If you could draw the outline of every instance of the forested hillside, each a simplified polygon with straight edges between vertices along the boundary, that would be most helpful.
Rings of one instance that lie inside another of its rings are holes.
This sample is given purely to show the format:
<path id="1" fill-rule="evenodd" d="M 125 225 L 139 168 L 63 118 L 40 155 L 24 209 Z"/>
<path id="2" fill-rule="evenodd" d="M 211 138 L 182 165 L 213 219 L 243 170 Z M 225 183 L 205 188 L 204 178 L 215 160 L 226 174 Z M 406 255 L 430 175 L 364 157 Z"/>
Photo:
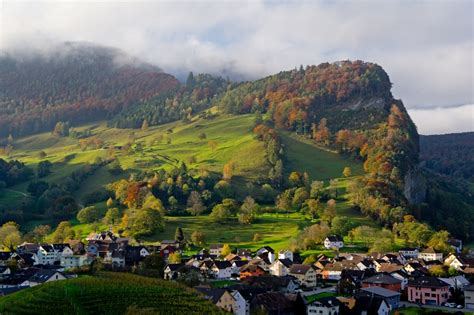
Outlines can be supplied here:
<path id="1" fill-rule="evenodd" d="M 179 83 L 174 77 L 163 72 L 157 67 L 137 61 L 114 49 L 74 43 L 67 43 L 59 50 L 45 54 L 35 53 L 22 57 L 5 54 L 0 56 L 0 137 L 26 135 L 52 129 L 58 121 L 67 121 L 73 125 L 107 118 L 118 112 L 178 87 Z"/>

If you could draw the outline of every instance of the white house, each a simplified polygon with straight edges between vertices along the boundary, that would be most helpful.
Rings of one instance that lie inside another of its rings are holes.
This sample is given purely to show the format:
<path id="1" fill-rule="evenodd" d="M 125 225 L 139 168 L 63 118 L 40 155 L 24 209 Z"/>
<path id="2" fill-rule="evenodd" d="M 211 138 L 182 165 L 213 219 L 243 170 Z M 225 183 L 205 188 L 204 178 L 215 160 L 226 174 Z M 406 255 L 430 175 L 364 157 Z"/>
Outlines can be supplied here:
<path id="1" fill-rule="evenodd" d="M 235 301 L 233 309 L 233 313 L 237 315 L 245 315 L 249 314 L 249 310 L 247 307 L 247 303 L 243 296 L 236 290 L 234 290 L 230 292 Z"/>
<path id="2" fill-rule="evenodd" d="M 450 254 L 445 258 L 444 263 L 447 266 L 455 268 L 457 270 L 461 270 L 466 267 L 474 266 L 474 256 L 467 256 L 460 254 Z"/>
<path id="3" fill-rule="evenodd" d="M 307 304 L 306 305 L 306 314 L 308 315 L 312 315 L 316 314 L 321 315 L 332 315 L 339 314 L 339 310 L 340 302 L 337 298 L 333 297 L 324 297 L 315 300 Z"/>
<path id="4" fill-rule="evenodd" d="M 60 264 L 64 269 L 77 268 L 84 266 L 89 265 L 93 262 L 94 258 L 88 255 L 84 254 L 85 255 L 72 255 L 62 256 L 60 262 Z"/>
<path id="5" fill-rule="evenodd" d="M 38 249 L 38 251 L 33 256 L 35 266 L 36 265 L 54 265 L 55 263 L 59 261 L 57 253 L 51 245 L 41 245 Z"/>
<path id="6" fill-rule="evenodd" d="M 399 250 L 399 254 L 405 258 L 406 260 L 418 258 L 419 252 L 418 248 L 403 248 Z"/>
<path id="7" fill-rule="evenodd" d="M 284 276 L 288 275 L 290 267 L 291 267 L 292 263 L 292 261 L 286 258 L 284 259 L 278 259 L 272 263 L 269 267 L 269 271 L 271 275 L 280 276 Z"/>
<path id="8" fill-rule="evenodd" d="M 223 279 L 230 278 L 232 275 L 233 267 L 232 269 L 232 264 L 228 261 L 215 261 L 212 266 L 211 270 L 215 278 L 219 279 Z"/>
<path id="9" fill-rule="evenodd" d="M 288 250 L 281 250 L 278 254 L 278 259 L 287 259 L 291 261 L 295 260 L 294 259 L 294 256 L 292 251 Z"/>
<path id="10" fill-rule="evenodd" d="M 312 266 L 300 264 L 294 264 L 290 267 L 289 274 L 290 275 L 294 277 L 295 277 L 300 285 L 309 288 L 316 287 L 317 283 L 316 272 L 312 267 Z"/>
<path id="11" fill-rule="evenodd" d="M 344 245 L 343 238 L 337 235 L 328 235 L 324 241 L 324 247 L 328 249 L 336 248 L 339 249 L 343 247 Z"/>
<path id="12" fill-rule="evenodd" d="M 41 270 L 36 273 L 29 279 L 27 281 L 30 287 L 31 287 L 48 282 L 56 281 L 65 280 L 66 278 L 63 274 L 57 271 L 53 270 Z"/>
<path id="13" fill-rule="evenodd" d="M 209 254 L 211 255 L 215 255 L 217 257 L 221 256 L 223 248 L 223 244 L 211 244 L 210 247 Z"/>
<path id="14" fill-rule="evenodd" d="M 429 247 L 419 253 L 418 258 L 427 261 L 433 261 L 437 260 L 442 261 L 443 257 L 443 253 L 439 252 L 435 252 L 437 251 L 432 247 Z"/>

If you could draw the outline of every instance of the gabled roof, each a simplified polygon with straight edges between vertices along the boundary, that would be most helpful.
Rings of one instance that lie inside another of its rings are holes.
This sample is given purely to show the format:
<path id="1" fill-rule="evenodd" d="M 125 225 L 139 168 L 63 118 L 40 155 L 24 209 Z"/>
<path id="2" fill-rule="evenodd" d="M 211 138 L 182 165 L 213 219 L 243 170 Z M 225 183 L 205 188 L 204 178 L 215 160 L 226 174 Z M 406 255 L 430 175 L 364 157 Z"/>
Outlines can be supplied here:
<path id="1" fill-rule="evenodd" d="M 308 303 L 307 305 L 315 304 L 319 304 L 318 303 L 325 307 L 330 308 L 339 306 L 342 303 L 336 298 L 331 296 L 329 297 L 324 297 L 318 298 Z"/>
<path id="2" fill-rule="evenodd" d="M 440 253 L 438 252 L 432 247 L 429 247 L 425 249 L 420 253 L 435 254 Z"/>
<path id="3" fill-rule="evenodd" d="M 275 252 L 273 248 L 269 246 L 264 246 L 260 248 L 256 251 L 261 253 L 265 252 L 275 253 L 273 252 Z"/>
<path id="4" fill-rule="evenodd" d="M 232 266 L 231 262 L 227 261 L 223 260 L 225 261 L 214 261 L 214 265 L 217 269 L 221 270 L 229 268 L 233 267 Z"/>
<path id="5" fill-rule="evenodd" d="M 52 252 L 54 252 L 54 249 L 52 245 L 44 244 L 45 245 L 41 245 L 41 247 L 39 248 L 41 248 L 45 251 L 49 253 Z"/>
<path id="6" fill-rule="evenodd" d="M 366 313 L 370 315 L 375 314 L 373 315 L 378 314 L 378 311 L 383 303 L 385 303 L 388 308 L 388 303 L 383 298 L 375 296 L 357 296 L 356 299 L 356 303 L 354 309 L 352 310 L 355 314 L 359 314 L 363 312 L 363 311 L 368 312 Z"/>
<path id="7" fill-rule="evenodd" d="M 171 270 L 169 271 L 177 271 L 185 265 L 182 264 L 168 264 L 165 268 L 165 269 L 168 268 Z"/>
<path id="8" fill-rule="evenodd" d="M 248 277 L 242 280 L 242 284 L 252 287 L 264 288 L 268 290 L 278 290 L 281 288 L 286 288 L 295 279 L 290 276 L 284 276 L 282 277 L 267 275 L 258 277 L 254 276 Z"/>
<path id="9" fill-rule="evenodd" d="M 463 288 L 465 289 L 463 290 L 468 291 L 474 291 L 474 284 L 472 284 Z"/>
<path id="10" fill-rule="evenodd" d="M 58 273 L 62 275 L 61 273 L 55 270 L 48 270 L 42 269 L 35 273 L 29 280 L 33 282 L 42 283 L 46 282 L 49 279 L 55 274 Z"/>
<path id="11" fill-rule="evenodd" d="M 231 263 L 234 265 L 239 268 L 248 264 L 248 261 L 242 260 L 235 260 Z"/>
<path id="12" fill-rule="evenodd" d="M 210 299 L 215 305 L 226 292 L 227 291 L 226 289 L 216 288 L 212 288 L 196 287 L 195 289 L 204 294 L 206 298 Z M 235 298 L 232 296 L 231 294 L 232 298 Z"/>
<path id="13" fill-rule="evenodd" d="M 274 264 L 279 262 L 280 263 L 284 265 L 285 267 L 290 268 L 293 263 L 290 259 L 284 258 L 286 259 L 277 259 L 274 263 Z"/>
<path id="14" fill-rule="evenodd" d="M 391 276 L 387 274 L 383 273 L 380 273 L 361 281 L 364 283 L 383 284 L 401 284 L 402 281 Z"/>
<path id="15" fill-rule="evenodd" d="M 293 264 L 290 268 L 289 273 L 292 274 L 306 274 L 312 267 L 309 265 L 297 264 Z"/>
<path id="16" fill-rule="evenodd" d="M 12 252 L 6 251 L 0 251 L 0 260 L 4 261 L 10 259 L 11 255 L 12 257 Z"/>
<path id="17" fill-rule="evenodd" d="M 244 266 L 240 269 L 240 272 L 251 272 L 251 273 L 255 272 L 260 269 L 262 271 L 264 271 L 264 269 L 258 265 L 250 264 L 248 264 Z"/>
<path id="18" fill-rule="evenodd" d="M 293 303 L 291 303 L 283 293 L 277 292 L 269 292 L 256 295 L 252 301 L 252 304 L 262 306 L 268 311 L 276 311 L 283 312 L 293 307 Z"/>
<path id="19" fill-rule="evenodd" d="M 223 248 L 223 244 L 211 244 L 210 247 L 210 249 L 221 249 Z"/>
<path id="20" fill-rule="evenodd" d="M 326 237 L 326 241 L 327 240 L 331 242 L 343 242 L 343 238 L 341 236 L 337 235 L 329 235 Z"/>
<path id="21" fill-rule="evenodd" d="M 440 288 L 449 286 L 448 284 L 442 281 L 435 277 L 429 276 L 422 276 L 413 280 L 409 280 L 408 285 L 409 286 L 423 287 L 436 288 Z"/>

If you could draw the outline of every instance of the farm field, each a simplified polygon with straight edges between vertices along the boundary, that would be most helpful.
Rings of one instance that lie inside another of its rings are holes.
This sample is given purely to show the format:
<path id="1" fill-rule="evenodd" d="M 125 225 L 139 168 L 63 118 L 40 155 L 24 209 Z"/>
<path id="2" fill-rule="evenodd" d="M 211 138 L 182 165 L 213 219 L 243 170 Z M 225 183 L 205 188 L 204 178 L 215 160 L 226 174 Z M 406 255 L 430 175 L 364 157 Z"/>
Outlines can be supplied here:
<path id="1" fill-rule="evenodd" d="M 103 272 L 97 277 L 85 276 L 65 281 L 50 282 L 46 284 L 23 290 L 5 297 L 0 298 L 0 313 L 5 314 L 131 314 L 141 313 L 145 314 L 222 314 L 224 313 L 211 303 L 203 298 L 194 290 L 171 282 L 124 273 L 107 273 Z"/>

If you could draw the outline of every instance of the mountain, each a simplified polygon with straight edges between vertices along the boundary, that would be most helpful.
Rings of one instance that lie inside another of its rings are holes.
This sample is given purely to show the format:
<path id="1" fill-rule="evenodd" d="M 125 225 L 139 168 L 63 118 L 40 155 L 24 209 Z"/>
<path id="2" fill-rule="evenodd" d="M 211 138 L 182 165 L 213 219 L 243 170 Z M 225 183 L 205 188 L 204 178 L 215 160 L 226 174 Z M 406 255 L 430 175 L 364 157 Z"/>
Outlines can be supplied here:
<path id="1" fill-rule="evenodd" d="M 178 80 L 171 75 L 162 72 L 159 68 L 139 61 L 116 49 L 81 43 L 65 43 L 61 46 L 44 54 L 33 52 L 27 55 L 19 56 L 6 53 L 0 56 L 0 137 L 26 135 L 52 129 L 58 121 L 67 121 L 73 125 L 106 118 L 155 96 L 177 88 L 179 84 Z"/>

